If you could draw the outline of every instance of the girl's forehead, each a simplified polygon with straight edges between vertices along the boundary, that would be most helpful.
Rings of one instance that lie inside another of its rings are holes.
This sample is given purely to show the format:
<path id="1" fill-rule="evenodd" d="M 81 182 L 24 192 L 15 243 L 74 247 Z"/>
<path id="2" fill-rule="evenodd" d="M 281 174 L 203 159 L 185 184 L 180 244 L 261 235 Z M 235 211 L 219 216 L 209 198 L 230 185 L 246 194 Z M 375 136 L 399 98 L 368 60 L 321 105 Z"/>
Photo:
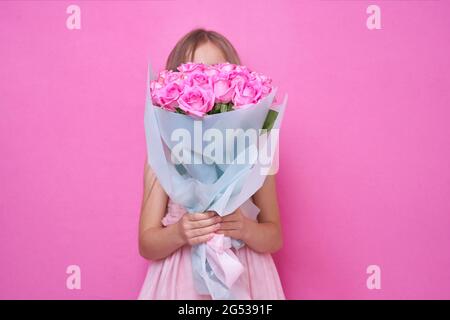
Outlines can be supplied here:
<path id="1" fill-rule="evenodd" d="M 193 56 L 193 62 L 195 63 L 214 64 L 226 62 L 226 59 L 222 50 L 213 43 L 209 41 L 199 45 L 196 49 Z"/>

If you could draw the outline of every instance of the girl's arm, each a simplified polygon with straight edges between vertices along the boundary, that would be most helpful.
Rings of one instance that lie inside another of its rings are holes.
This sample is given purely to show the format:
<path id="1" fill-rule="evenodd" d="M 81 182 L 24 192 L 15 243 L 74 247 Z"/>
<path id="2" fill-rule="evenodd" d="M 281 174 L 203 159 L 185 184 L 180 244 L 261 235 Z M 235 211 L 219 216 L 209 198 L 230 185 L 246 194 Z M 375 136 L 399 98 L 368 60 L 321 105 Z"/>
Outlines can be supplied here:
<path id="1" fill-rule="evenodd" d="M 139 250 L 142 257 L 151 260 L 155 260 L 164 258 L 168 256 L 179 248 L 186 244 L 192 245 L 207 241 L 213 236 L 213 232 L 218 229 L 220 218 L 215 213 L 211 212 L 207 213 L 186 214 L 176 223 L 164 227 L 161 222 L 167 210 L 168 197 L 156 177 L 153 171 L 149 166 L 146 158 L 144 172 L 144 188 L 139 226 Z"/>
<path id="2" fill-rule="evenodd" d="M 175 224 L 163 227 L 161 220 L 164 216 L 166 211 L 168 201 L 168 197 L 158 181 L 153 171 L 149 166 L 146 160 L 144 171 L 144 187 L 139 227 L 139 249 L 141 256 L 147 259 L 156 260 L 167 256 L 184 244 L 184 242 L 179 233 Z"/>
<path id="3" fill-rule="evenodd" d="M 255 251 L 262 253 L 272 253 L 279 250 L 282 246 L 282 233 L 278 205 L 276 191 L 276 187 L 275 174 L 267 176 L 263 185 L 253 196 L 253 201 L 260 209 L 257 221 L 251 220 L 243 215 L 241 209 L 236 210 L 233 214 L 223 217 L 220 230 L 217 232 L 234 238 L 242 240 L 251 248 Z"/>

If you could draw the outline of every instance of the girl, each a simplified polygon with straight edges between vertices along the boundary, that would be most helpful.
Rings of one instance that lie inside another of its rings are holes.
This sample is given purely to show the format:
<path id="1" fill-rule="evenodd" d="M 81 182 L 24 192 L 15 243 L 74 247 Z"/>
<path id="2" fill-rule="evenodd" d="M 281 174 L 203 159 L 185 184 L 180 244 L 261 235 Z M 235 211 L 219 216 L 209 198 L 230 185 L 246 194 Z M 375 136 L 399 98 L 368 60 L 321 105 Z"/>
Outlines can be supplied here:
<path id="1" fill-rule="evenodd" d="M 138 299 L 211 299 L 210 295 L 199 295 L 194 288 L 190 251 L 192 245 L 207 242 L 216 233 L 242 240 L 246 245 L 235 252 L 245 269 L 237 281 L 242 281 L 247 291 L 239 298 L 258 299 L 286 299 L 271 254 L 282 247 L 282 239 L 279 212 L 277 201 L 275 179 L 273 175 L 267 176 L 264 184 L 251 198 L 260 210 L 256 220 L 248 219 L 240 209 L 222 218 L 215 212 L 187 214 L 184 208 L 171 201 L 159 183 L 154 173 L 145 160 L 144 187 L 139 230 L 139 253 L 145 258 L 153 261 L 150 266 Z M 181 63 L 190 62 L 213 64 L 227 62 L 240 65 L 240 60 L 236 51 L 230 42 L 223 36 L 213 31 L 198 29 L 190 32 L 179 41 L 168 57 L 166 69 L 175 70 Z"/>

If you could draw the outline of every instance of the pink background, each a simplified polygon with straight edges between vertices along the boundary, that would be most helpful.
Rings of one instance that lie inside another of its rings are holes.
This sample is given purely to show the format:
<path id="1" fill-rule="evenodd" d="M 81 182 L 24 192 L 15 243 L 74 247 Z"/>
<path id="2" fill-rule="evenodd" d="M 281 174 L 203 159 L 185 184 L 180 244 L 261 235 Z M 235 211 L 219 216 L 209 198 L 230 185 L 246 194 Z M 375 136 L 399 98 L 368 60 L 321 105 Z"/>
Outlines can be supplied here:
<path id="1" fill-rule="evenodd" d="M 138 253 L 137 230 L 142 191 L 142 179 L 145 151 L 143 124 L 146 66 L 149 56 L 157 70 L 162 67 L 171 48 L 182 35 L 194 27 L 206 27 L 223 33 L 233 42 L 247 65 L 272 77 L 281 90 L 291 95 L 281 140 L 281 165 L 278 182 L 285 246 L 274 256 L 288 299 L 450 298 L 450 143 L 449 108 L 450 2 L 444 1 L 237 1 L 73 1 L 0 1 L 0 298 L 136 299 L 148 264 Z M 66 267 L 72 264 L 80 265 L 82 274 L 82 290 L 66 289 Z M 370 31 L 366 26 L 366 7 L 374 3 L 381 7 L 382 29 Z M 67 30 L 66 25 L 66 7 L 73 2 L 81 7 L 81 30 Z M 382 290 L 368 290 L 366 268 L 372 264 L 381 266 Z"/>

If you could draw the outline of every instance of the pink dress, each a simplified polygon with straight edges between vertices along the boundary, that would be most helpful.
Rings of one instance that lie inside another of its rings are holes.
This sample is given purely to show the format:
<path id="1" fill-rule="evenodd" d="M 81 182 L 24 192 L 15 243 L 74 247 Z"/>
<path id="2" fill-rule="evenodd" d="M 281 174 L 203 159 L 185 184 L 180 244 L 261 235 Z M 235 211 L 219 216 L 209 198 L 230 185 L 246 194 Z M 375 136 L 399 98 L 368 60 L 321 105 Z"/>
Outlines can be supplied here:
<path id="1" fill-rule="evenodd" d="M 199 295 L 195 290 L 193 280 L 191 260 L 191 245 L 185 245 L 164 259 L 153 261 L 150 263 L 147 274 L 138 298 L 140 300 L 156 300 L 160 299 L 179 300 L 181 299 L 192 300 L 212 299 L 209 295 Z M 240 276 L 237 281 L 241 281 L 240 285 L 246 288 L 246 292 L 240 297 L 235 297 L 238 299 L 251 299 L 260 300 L 265 299 L 270 300 L 285 299 L 284 294 L 277 270 L 271 255 L 268 253 L 264 254 L 258 253 L 246 246 L 238 250 L 233 249 L 240 261 L 244 267 L 244 271 Z M 163 225 L 168 225 L 177 222 L 186 212 L 184 208 L 169 200 L 167 211 L 162 221 Z"/>

